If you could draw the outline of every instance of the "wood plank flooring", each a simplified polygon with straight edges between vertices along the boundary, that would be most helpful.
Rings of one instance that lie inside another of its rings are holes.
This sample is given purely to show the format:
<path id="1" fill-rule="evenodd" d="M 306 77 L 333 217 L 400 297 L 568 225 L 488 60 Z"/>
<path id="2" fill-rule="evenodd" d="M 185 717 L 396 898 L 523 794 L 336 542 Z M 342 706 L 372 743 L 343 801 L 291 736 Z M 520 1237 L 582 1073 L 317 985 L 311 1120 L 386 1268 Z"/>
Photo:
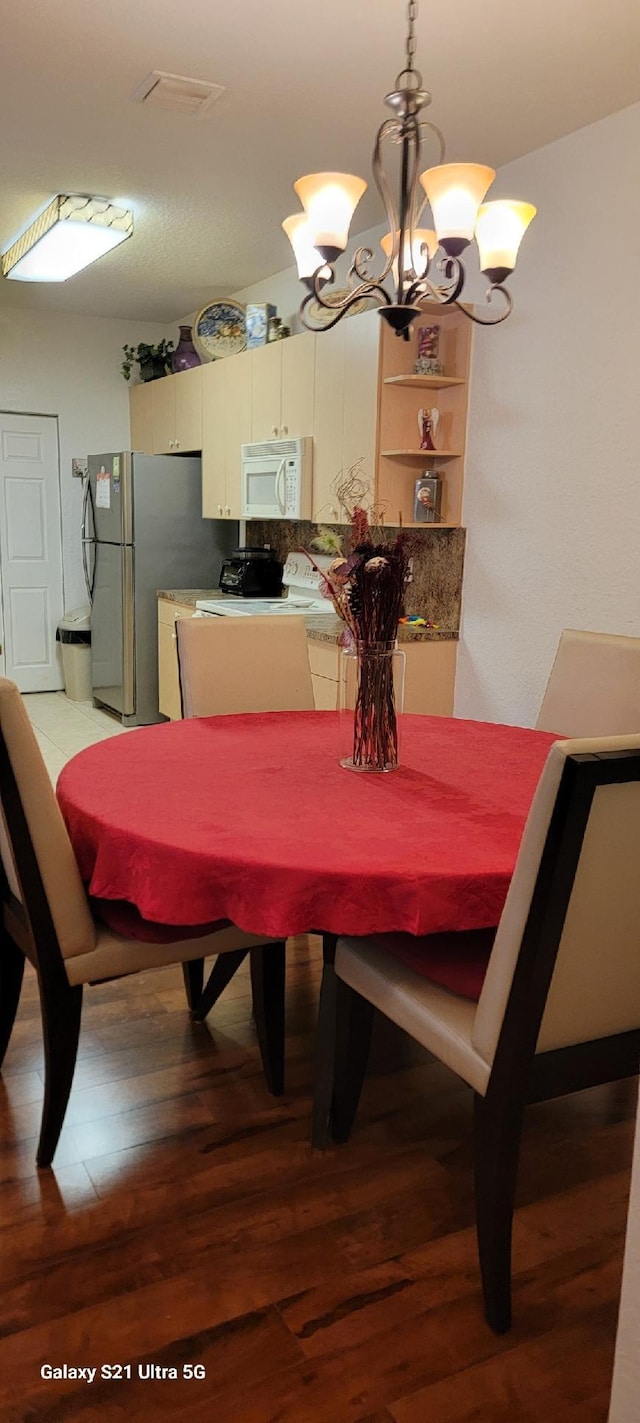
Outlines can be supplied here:
<path id="1" fill-rule="evenodd" d="M 80 1059 L 54 1172 L 37 1174 L 34 1163 L 42 1090 L 42 1061 L 37 994 L 30 969 L 0 1088 L 0 1417 L 6 1423 L 136 1423 L 178 1419 L 183 1423 L 538 1423 L 606 1423 L 629 1185 L 636 1084 L 627 1083 L 532 1108 L 527 1114 L 515 1229 L 514 1329 L 503 1339 L 493 1337 L 482 1316 L 475 1249 L 471 1162 L 471 1095 L 451 1074 L 386 1024 L 380 1025 L 357 1126 L 349 1145 L 318 1154 L 309 1147 L 311 1074 L 320 959 L 317 941 L 301 940 L 290 949 L 288 971 L 287 1091 L 277 1102 L 264 1088 L 251 1016 L 248 974 L 243 968 L 204 1027 L 189 1023 L 179 967 L 86 991 Z M 45 1365 L 99 1368 L 95 1382 L 42 1379 Z M 177 1369 L 180 1378 L 138 1378 L 138 1364 Z M 132 1379 L 100 1379 L 102 1364 L 132 1365 Z M 185 1365 L 203 1365 L 206 1378 L 182 1378 Z"/>

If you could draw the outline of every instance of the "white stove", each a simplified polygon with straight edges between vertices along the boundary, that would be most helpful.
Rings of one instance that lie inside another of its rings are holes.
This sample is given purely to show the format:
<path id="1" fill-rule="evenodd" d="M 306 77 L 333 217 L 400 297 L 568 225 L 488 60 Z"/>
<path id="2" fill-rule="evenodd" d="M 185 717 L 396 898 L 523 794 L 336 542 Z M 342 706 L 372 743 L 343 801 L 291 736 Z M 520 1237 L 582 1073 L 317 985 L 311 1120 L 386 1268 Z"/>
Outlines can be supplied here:
<path id="1" fill-rule="evenodd" d="M 196 611 L 203 615 L 233 617 L 264 615 L 289 615 L 308 616 L 334 614 L 335 610 L 331 600 L 320 596 L 321 570 L 328 568 L 333 556 L 317 555 L 318 570 L 311 562 L 306 554 L 300 551 L 289 555 L 283 571 L 283 583 L 288 590 L 288 597 L 275 600 L 266 598 L 240 598 L 225 594 L 215 599 L 196 601 Z"/>

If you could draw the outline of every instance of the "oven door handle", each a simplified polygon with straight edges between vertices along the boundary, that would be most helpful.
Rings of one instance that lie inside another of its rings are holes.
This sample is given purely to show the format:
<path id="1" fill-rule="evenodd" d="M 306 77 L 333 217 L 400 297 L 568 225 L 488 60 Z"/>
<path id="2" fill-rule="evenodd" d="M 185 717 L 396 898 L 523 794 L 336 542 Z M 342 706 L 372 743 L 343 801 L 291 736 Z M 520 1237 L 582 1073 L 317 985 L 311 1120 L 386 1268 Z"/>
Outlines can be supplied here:
<path id="1" fill-rule="evenodd" d="M 276 478 L 275 489 L 276 499 L 281 513 L 284 517 L 286 514 L 286 505 L 282 497 L 286 463 L 286 458 L 283 458 L 280 463 Z"/>

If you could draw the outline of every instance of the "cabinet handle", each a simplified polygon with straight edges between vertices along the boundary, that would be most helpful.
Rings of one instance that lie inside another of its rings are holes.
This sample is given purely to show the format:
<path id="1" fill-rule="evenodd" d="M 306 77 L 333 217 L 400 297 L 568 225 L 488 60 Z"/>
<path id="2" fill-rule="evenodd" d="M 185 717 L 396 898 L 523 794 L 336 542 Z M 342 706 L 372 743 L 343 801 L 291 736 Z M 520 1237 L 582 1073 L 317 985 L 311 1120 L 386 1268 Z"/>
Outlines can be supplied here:
<path id="1" fill-rule="evenodd" d="M 218 506 L 218 512 L 221 517 L 223 513 L 223 507 L 220 503 Z"/>
<path id="2" fill-rule="evenodd" d="M 272 434 L 274 437 L 278 435 L 278 427 L 273 425 L 272 430 Z"/>
<path id="3" fill-rule="evenodd" d="M 175 448 L 179 448 L 179 443 L 181 443 L 177 440 L 174 441 L 174 446 Z"/>
<path id="4" fill-rule="evenodd" d="M 287 427 L 286 425 L 281 427 L 281 434 L 285 436 L 288 435 L 288 425 Z"/>
<path id="5" fill-rule="evenodd" d="M 231 511 L 230 506 L 227 505 L 225 508 L 225 513 L 228 517 L 229 516 L 231 515 Z"/>

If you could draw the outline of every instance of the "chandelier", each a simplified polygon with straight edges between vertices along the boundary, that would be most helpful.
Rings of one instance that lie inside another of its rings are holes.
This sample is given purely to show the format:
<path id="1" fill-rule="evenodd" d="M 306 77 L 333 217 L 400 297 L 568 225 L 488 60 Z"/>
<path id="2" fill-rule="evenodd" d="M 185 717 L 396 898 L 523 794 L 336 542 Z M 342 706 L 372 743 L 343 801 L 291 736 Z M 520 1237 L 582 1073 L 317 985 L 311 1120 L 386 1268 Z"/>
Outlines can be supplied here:
<path id="1" fill-rule="evenodd" d="M 379 276 L 371 275 L 372 249 L 359 246 L 350 265 L 347 292 L 331 292 L 336 262 L 347 247 L 351 220 L 368 183 L 356 176 L 335 172 L 306 175 L 293 184 L 304 210 L 287 218 L 282 225 L 293 247 L 299 276 L 308 289 L 300 307 L 300 319 L 309 330 L 326 330 L 335 325 L 363 297 L 379 301 L 382 314 L 398 336 L 408 339 L 411 322 L 421 313 L 419 303 L 427 298 L 443 305 L 456 304 L 472 321 L 489 326 L 505 320 L 512 308 L 512 297 L 504 284 L 514 269 L 520 242 L 537 209 L 529 203 L 511 200 L 482 201 L 495 177 L 493 168 L 473 163 L 444 164 L 444 138 L 438 127 L 418 116 L 432 101 L 414 64 L 417 0 L 409 0 L 405 68 L 396 76 L 395 87 L 384 99 L 393 114 L 378 129 L 372 160 L 374 180 L 384 206 L 389 231 L 381 240 L 385 261 Z M 502 304 L 482 316 L 459 302 L 467 279 L 461 255 L 475 236 L 481 269 L 489 284 L 485 297 L 489 304 L 497 294 Z M 390 142 L 400 146 L 400 181 L 397 207 L 382 160 L 383 144 Z M 439 163 L 421 172 L 421 150 L 426 130 L 439 141 Z M 434 228 L 422 228 L 420 222 L 427 200 L 432 209 Z M 395 300 L 384 285 L 391 273 L 395 287 Z M 321 318 L 314 326 L 311 302 Z M 434 267 L 441 280 L 433 282 Z"/>

